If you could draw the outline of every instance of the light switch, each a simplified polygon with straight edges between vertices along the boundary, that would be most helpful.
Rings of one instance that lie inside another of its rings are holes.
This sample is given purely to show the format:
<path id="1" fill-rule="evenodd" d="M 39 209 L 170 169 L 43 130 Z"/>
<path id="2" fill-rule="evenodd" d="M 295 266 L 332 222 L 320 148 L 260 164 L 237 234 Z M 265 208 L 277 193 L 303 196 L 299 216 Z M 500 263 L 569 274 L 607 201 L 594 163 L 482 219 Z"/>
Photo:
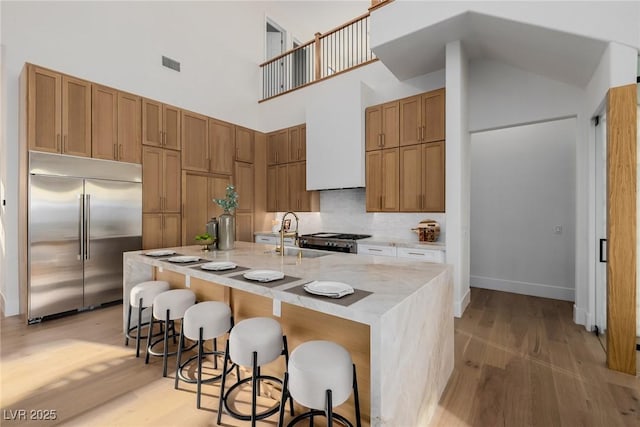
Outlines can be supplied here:
<path id="1" fill-rule="evenodd" d="M 562 234 L 562 227 L 561 225 L 558 225 L 554 226 L 554 234 Z"/>

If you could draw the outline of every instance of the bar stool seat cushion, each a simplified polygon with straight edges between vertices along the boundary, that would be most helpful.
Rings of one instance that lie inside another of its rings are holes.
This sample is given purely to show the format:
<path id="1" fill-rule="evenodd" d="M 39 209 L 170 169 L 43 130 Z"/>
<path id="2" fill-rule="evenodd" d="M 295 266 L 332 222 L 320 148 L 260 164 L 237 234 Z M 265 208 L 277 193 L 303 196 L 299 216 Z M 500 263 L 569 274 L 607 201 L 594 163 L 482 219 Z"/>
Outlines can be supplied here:
<path id="1" fill-rule="evenodd" d="M 326 390 L 332 390 L 332 406 L 336 407 L 345 402 L 351 394 L 353 387 L 353 365 L 351 357 L 348 351 L 338 344 L 328 341 L 309 341 L 298 346 L 291 354 L 288 366 L 289 378 L 289 391 L 294 400 L 311 409 L 324 410 L 326 405 Z"/>
<path id="2" fill-rule="evenodd" d="M 139 301 L 142 297 L 142 307 L 145 308 L 150 307 L 153 303 L 154 298 L 161 293 L 170 290 L 170 284 L 165 281 L 146 281 L 140 283 L 132 288 L 130 292 L 130 305 L 133 307 L 139 307 Z"/>
<path id="3" fill-rule="evenodd" d="M 257 352 L 257 366 L 263 365 L 277 359 L 282 353 L 283 344 L 282 331 L 280 324 L 274 319 L 263 317 L 257 317 L 244 320 L 236 324 L 230 332 L 229 341 L 229 355 L 233 363 L 244 366 L 252 366 L 253 352 Z"/>
<path id="4" fill-rule="evenodd" d="M 185 289 L 173 289 L 161 293 L 154 298 L 153 305 L 153 315 L 156 319 L 165 320 L 166 316 L 166 311 L 169 310 L 170 314 L 169 320 L 182 319 L 187 309 L 195 304 L 195 295 L 191 290 Z"/>
<path id="5" fill-rule="evenodd" d="M 182 331 L 186 338 L 196 341 L 200 339 L 199 331 L 202 326 L 203 334 L 202 339 L 205 340 L 216 338 L 228 332 L 231 327 L 231 309 L 227 304 L 215 301 L 208 301 L 199 303 L 188 308 L 184 315 Z"/>

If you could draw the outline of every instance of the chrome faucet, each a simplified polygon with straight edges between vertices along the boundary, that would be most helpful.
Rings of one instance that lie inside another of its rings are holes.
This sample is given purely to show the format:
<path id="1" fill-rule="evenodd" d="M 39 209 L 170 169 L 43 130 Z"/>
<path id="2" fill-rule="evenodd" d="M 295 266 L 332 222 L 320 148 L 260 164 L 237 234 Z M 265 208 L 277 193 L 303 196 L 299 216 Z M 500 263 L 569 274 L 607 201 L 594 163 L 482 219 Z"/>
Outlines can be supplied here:
<path id="1" fill-rule="evenodd" d="M 294 241 L 296 246 L 298 246 L 299 242 L 298 230 L 299 218 L 294 212 L 289 211 L 284 214 L 282 218 L 281 226 L 280 231 L 280 253 L 283 257 L 285 255 L 284 242 L 285 237 L 294 237 L 295 239 Z M 296 221 L 295 228 L 295 232 L 285 232 L 284 228 L 285 220 L 288 214 L 293 215 Z M 278 250 L 278 248 L 275 249 Z"/>

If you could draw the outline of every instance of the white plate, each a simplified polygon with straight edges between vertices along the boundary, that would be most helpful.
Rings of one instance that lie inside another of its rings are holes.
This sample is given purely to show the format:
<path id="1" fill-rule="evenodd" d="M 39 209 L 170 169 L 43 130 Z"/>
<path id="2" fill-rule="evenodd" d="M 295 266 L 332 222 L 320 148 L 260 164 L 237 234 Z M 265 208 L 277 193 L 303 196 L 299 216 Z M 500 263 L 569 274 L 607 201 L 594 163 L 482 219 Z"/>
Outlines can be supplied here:
<path id="1" fill-rule="evenodd" d="M 154 250 L 156 251 L 151 251 L 144 254 L 146 255 L 156 257 L 172 255 L 175 254 L 175 251 L 171 250 Z"/>
<path id="2" fill-rule="evenodd" d="M 167 261 L 177 263 L 186 263 L 196 261 L 198 261 L 200 258 L 196 256 L 176 256 L 168 259 Z"/>
<path id="3" fill-rule="evenodd" d="M 249 280 L 253 280 L 263 282 L 268 282 L 281 279 L 285 276 L 283 272 L 271 270 L 253 270 L 246 273 L 242 276 Z"/>
<path id="4" fill-rule="evenodd" d="M 226 261 L 225 261 L 223 262 L 211 262 L 201 265 L 201 269 L 206 270 L 216 271 L 220 271 L 234 269 L 238 266 L 234 263 Z"/>
<path id="5" fill-rule="evenodd" d="M 354 289 L 349 285 L 341 282 L 323 281 L 314 281 L 303 286 L 305 291 L 313 294 L 325 296 L 335 298 L 340 298 L 347 295 L 354 293 Z"/>

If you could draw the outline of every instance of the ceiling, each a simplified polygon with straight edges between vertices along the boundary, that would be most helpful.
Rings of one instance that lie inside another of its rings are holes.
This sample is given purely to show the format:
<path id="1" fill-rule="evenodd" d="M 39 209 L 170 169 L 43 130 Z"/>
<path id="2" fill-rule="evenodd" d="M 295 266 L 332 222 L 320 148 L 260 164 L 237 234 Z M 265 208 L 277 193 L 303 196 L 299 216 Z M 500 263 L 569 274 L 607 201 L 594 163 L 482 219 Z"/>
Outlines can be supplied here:
<path id="1" fill-rule="evenodd" d="M 580 87 L 585 87 L 593 74 L 607 45 L 606 42 L 533 25 L 518 22 L 474 12 L 467 12 L 372 48 L 375 54 L 396 77 L 402 81 L 438 70 L 445 67 L 445 47 L 448 42 L 461 40 L 469 59 L 484 58 L 493 59 L 536 74 Z"/>

